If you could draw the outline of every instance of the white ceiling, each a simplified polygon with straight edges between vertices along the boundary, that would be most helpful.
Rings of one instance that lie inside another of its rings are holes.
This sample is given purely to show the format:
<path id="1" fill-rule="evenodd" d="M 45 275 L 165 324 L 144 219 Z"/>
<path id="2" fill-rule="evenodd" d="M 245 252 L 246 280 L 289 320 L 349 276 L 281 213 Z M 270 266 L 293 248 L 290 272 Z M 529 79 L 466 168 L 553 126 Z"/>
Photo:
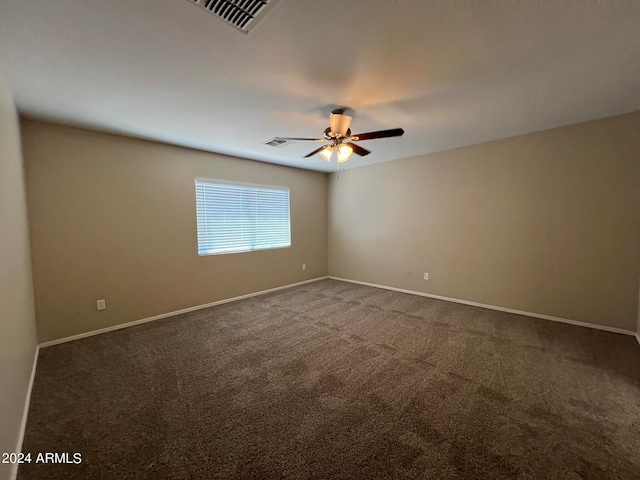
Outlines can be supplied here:
<path id="1" fill-rule="evenodd" d="M 275 136 L 319 136 L 328 125 L 328 114 L 336 105 L 354 108 L 353 133 L 403 126 L 405 137 L 361 142 L 374 153 L 365 158 L 351 157 L 348 168 L 407 157 L 633 111 L 640 108 L 640 1 L 509 2 L 392 0 L 279 0 L 248 36 L 183 0 L 109 0 L 105 1 L 39 0 L 1 0 L 0 5 L 0 58 L 20 111 L 29 116 L 264 161 L 324 171 L 337 169 L 318 157 L 300 158 L 319 146 L 312 142 L 300 142 L 281 149 L 261 144 Z"/>

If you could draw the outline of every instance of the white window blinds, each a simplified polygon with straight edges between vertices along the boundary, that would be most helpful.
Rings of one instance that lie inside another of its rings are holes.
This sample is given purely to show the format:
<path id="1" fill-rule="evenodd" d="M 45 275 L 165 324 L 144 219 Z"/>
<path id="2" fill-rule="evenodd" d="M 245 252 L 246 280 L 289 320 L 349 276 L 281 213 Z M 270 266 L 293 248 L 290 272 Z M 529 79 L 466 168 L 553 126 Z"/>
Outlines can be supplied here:
<path id="1" fill-rule="evenodd" d="M 291 245 L 289 188 L 273 187 L 225 182 L 216 180 L 196 179 L 196 201 L 198 248 L 198 255 L 205 255 L 240 252 L 263 249 L 287 247 Z"/>

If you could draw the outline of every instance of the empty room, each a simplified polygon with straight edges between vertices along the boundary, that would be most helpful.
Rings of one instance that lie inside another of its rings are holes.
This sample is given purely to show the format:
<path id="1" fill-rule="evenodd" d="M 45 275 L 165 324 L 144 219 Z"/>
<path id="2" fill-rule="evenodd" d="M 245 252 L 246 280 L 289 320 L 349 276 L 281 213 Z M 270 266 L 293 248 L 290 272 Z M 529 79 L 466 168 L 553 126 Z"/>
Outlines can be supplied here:
<path id="1" fill-rule="evenodd" d="M 76 2 L 2 0 L 0 8 L 0 480 L 153 479 L 640 479 L 640 1 L 310 0 L 180 0 Z"/>

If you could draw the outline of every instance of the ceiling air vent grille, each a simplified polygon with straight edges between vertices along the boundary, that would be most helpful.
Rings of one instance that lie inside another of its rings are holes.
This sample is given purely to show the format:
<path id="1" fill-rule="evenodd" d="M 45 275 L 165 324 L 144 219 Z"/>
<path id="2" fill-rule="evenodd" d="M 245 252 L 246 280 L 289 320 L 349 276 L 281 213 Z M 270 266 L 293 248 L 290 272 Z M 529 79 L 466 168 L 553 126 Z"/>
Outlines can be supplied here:
<path id="1" fill-rule="evenodd" d="M 279 148 L 287 146 L 291 144 L 296 143 L 295 142 L 275 137 L 275 138 L 272 139 L 263 143 L 270 146 Z"/>
<path id="2" fill-rule="evenodd" d="M 219 18 L 244 33 L 248 33 L 254 28 L 256 24 L 274 4 L 277 0 L 186 0 L 191 3 Z"/>

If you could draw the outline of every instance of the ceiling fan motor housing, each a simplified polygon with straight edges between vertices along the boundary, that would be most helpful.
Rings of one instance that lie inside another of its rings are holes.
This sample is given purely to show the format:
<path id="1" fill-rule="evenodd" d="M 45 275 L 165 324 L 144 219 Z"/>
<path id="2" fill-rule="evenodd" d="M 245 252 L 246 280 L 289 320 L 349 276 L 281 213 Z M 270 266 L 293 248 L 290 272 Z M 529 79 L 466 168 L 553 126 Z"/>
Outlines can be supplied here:
<path id="1" fill-rule="evenodd" d="M 352 118 L 351 116 L 340 113 L 332 113 L 330 116 L 330 135 L 333 137 L 347 137 L 350 131 L 349 129 Z"/>
<path id="2" fill-rule="evenodd" d="M 345 133 L 346 134 L 341 134 L 337 132 L 332 131 L 331 127 L 327 127 L 324 132 L 323 135 L 325 139 L 333 141 L 337 140 L 341 138 L 349 138 L 351 135 L 351 130 L 348 128 Z"/>

